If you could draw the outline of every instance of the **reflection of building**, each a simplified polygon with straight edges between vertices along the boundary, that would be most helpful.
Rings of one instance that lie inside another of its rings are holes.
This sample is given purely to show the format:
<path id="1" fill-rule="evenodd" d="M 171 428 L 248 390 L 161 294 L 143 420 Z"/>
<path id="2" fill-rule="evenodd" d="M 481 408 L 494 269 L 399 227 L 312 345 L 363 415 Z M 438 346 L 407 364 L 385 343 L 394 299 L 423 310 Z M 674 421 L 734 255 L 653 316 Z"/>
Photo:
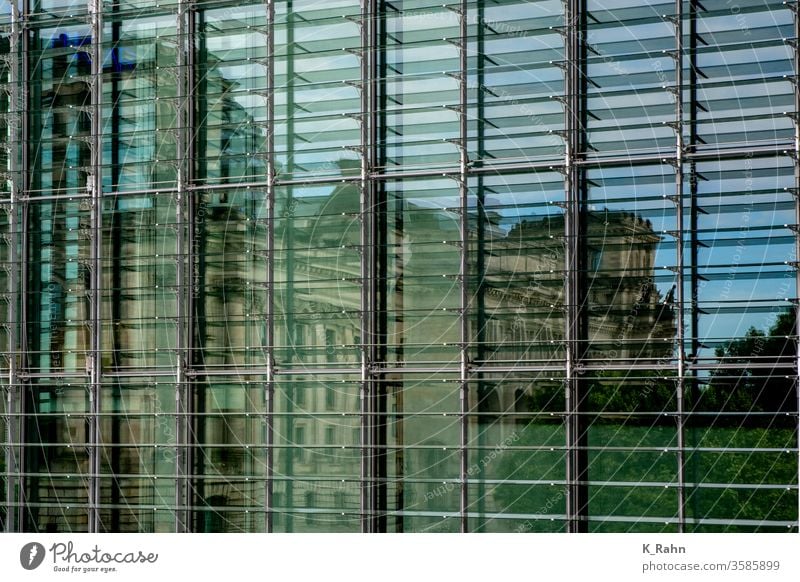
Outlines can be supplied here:
<path id="1" fill-rule="evenodd" d="M 590 215 L 587 220 L 586 295 L 582 300 L 587 315 L 589 344 L 585 348 L 596 357 L 611 353 L 615 359 L 635 357 L 655 360 L 671 353 L 676 329 L 672 307 L 674 288 L 662 297 L 655 280 L 655 256 L 661 237 L 654 232 L 650 222 L 631 213 L 608 212 Z M 561 233 L 564 229 L 563 217 L 559 215 L 541 220 L 531 220 L 515 225 L 504 239 L 492 241 L 492 251 L 484 275 L 487 285 L 486 311 L 514 311 L 516 324 L 509 329 L 492 329 L 492 336 L 499 338 L 515 338 L 513 342 L 500 342 L 496 349 L 510 351 L 499 359 L 515 360 L 532 345 L 534 359 L 547 360 L 552 351 L 550 342 L 563 339 L 563 319 L 552 315 L 564 309 L 564 248 L 558 235 L 555 240 L 545 233 Z M 508 273 L 527 273 L 512 286 L 507 285 Z"/>
<path id="2" fill-rule="evenodd" d="M 490 531 L 781 531 L 797 529 L 797 454 L 796 405 L 796 312 L 800 159 L 796 141 L 797 20 L 793 2 L 748 3 L 754 44 L 725 6 L 691 4 L 659 17 L 634 0 L 615 0 L 614 7 L 555 1 L 539 11 L 523 0 L 469 2 L 466 11 L 432 3 L 326 2 L 118 2 L 49 0 L 3 4 L 0 10 L 0 337 L 0 528 L 12 531 L 404 531 L 437 530 Z M 489 465 L 463 476 L 488 455 Z M 593 36 L 597 51 L 580 44 Z"/>
<path id="3" fill-rule="evenodd" d="M 360 303 L 359 261 L 347 252 L 359 245 L 357 193 L 345 185 L 327 196 L 296 198 L 293 202 L 293 220 L 278 231 L 284 249 L 276 266 L 280 288 L 278 313 L 287 314 L 279 344 L 293 346 L 286 358 L 298 357 L 308 369 L 355 361 L 359 330 L 358 311 Z M 476 291 L 471 297 L 470 336 L 482 338 L 476 356 L 512 362 L 524 357 L 545 360 L 560 357 L 551 344 L 563 338 L 563 317 L 552 317 L 564 307 L 563 244 L 546 233 L 563 231 L 562 217 L 520 222 L 507 231 L 491 225 L 491 251 L 486 253 L 481 299 Z M 676 325 L 670 297 L 661 295 L 654 280 L 656 249 L 661 240 L 648 221 L 620 211 L 590 217 L 589 238 L 597 243 L 590 255 L 589 318 L 592 341 L 588 349 L 599 346 L 602 354 L 616 348 L 615 357 L 638 357 L 653 361 L 672 353 Z M 451 212 L 408 201 L 404 202 L 402 230 L 390 233 L 395 254 L 403 255 L 396 280 L 387 282 L 388 306 L 402 305 L 403 314 L 389 310 L 387 327 L 394 350 L 416 351 L 419 358 L 436 358 L 435 350 L 414 347 L 455 338 L 453 278 L 442 277 L 458 262 L 458 224 Z M 413 476 L 434 467 L 442 475 L 458 473 L 458 457 L 446 444 L 458 441 L 458 426 L 452 422 L 431 436 L 425 418 L 396 418 L 389 432 L 409 447 L 395 477 L 410 476 L 399 494 L 398 506 L 411 511 L 449 507 L 445 495 L 431 495 L 431 482 L 415 483 Z M 297 455 L 283 459 L 282 471 L 298 476 L 297 483 L 278 483 L 275 494 L 282 507 L 327 507 L 321 496 L 342 497 L 336 507 L 358 508 L 358 487 L 321 487 L 312 481 L 322 475 L 332 478 L 359 475 L 359 457 L 323 462 L 318 454 Z M 487 415 L 509 412 L 528 413 L 538 391 L 558 391 L 559 383 L 504 380 L 496 390 L 489 380 L 477 383 L 469 408 Z M 302 395 L 296 391 L 293 403 L 300 410 L 358 411 L 358 393 L 336 390 L 336 383 L 319 382 Z M 357 443 L 359 437 L 341 433 L 354 428 L 287 420 L 285 438 L 296 444 Z M 516 423 L 496 423 L 498 416 L 470 417 L 470 434 L 485 433 L 486 442 L 494 446 L 515 435 Z M 442 397 L 440 386 L 430 385 L 416 390 L 409 411 L 428 413 L 436 409 Z M 389 408 L 397 414 L 404 414 L 402 373 L 385 375 Z M 510 273 L 519 274 L 510 286 Z"/>
<path id="4" fill-rule="evenodd" d="M 144 183 L 159 184 L 174 180 L 176 167 L 174 70 L 175 46 L 164 42 L 127 51 L 114 48 L 107 64 L 107 96 L 114 105 L 108 124 L 115 126 L 104 154 L 111 165 L 106 180 L 111 191 L 123 193 L 110 198 L 104 209 L 103 228 L 103 312 L 108 322 L 102 348 L 103 365 L 116 372 L 143 367 L 157 367 L 172 360 L 175 307 L 175 210 L 170 196 L 124 195 Z M 88 370 L 89 328 L 84 324 L 90 312 L 90 222 L 88 201 L 73 201 L 65 196 L 80 194 L 90 168 L 90 110 L 89 55 L 74 48 L 92 45 L 89 37 L 60 35 L 52 39 L 50 48 L 58 53 L 49 67 L 41 67 L 41 99 L 52 113 L 42 132 L 51 146 L 36 149 L 42 171 L 35 175 L 34 189 L 66 195 L 60 200 L 33 206 L 30 260 L 41 272 L 28 299 L 31 309 L 43 315 L 30 327 L 31 360 L 41 370 L 57 374 Z M 116 444 L 102 449 L 100 500 L 107 508 L 100 515 L 106 529 L 129 531 L 162 529 L 157 520 L 145 519 L 125 508 L 173 503 L 168 479 L 161 486 L 153 476 L 172 472 L 175 453 L 144 455 L 137 445 L 174 437 L 174 426 L 156 417 L 174 411 L 173 397 L 159 384 L 109 381 L 103 407 L 109 414 L 100 421 L 99 433 Z M 66 523 L 86 527 L 85 515 L 64 512 L 62 506 L 48 502 L 54 490 L 64 499 L 80 499 L 88 495 L 89 458 L 81 444 L 90 438 L 86 416 L 64 414 L 86 408 L 84 383 L 62 380 L 56 386 L 43 385 L 34 392 L 29 405 L 43 415 L 28 424 L 32 441 L 47 444 L 31 450 L 27 458 L 29 518 L 48 531 L 64 531 Z M 211 323 L 205 326 L 208 365 L 241 363 L 224 355 L 224 346 L 244 344 L 236 327 L 226 327 L 225 322 L 244 318 L 244 281 L 251 275 L 231 268 L 245 248 L 245 220 L 217 197 L 200 205 L 211 228 L 197 230 L 209 252 L 203 271 L 203 304 L 197 308 Z M 219 164 L 201 169 L 209 180 L 264 172 L 257 158 L 245 158 L 244 153 L 256 150 L 263 139 L 243 108 L 230 94 L 234 83 L 213 72 L 204 78 L 208 94 L 217 97 L 204 105 L 207 122 L 202 145 Z M 250 395 L 233 397 L 218 389 L 203 397 L 218 415 L 199 428 L 198 441 L 218 444 L 257 441 L 262 422 L 244 422 L 223 415 L 240 408 Z M 217 497 L 213 476 L 255 472 L 224 447 L 208 451 L 210 497 Z M 224 212 L 222 221 L 211 220 L 214 213 Z M 159 99 L 149 97 L 155 89 Z"/>
<path id="5" fill-rule="evenodd" d="M 344 186 L 326 197 L 297 199 L 294 218 L 282 233 L 286 251 L 275 267 L 283 302 L 276 312 L 286 315 L 279 344 L 290 346 L 285 358 L 298 358 L 309 368 L 352 361 L 359 341 L 358 312 L 360 286 L 333 281 L 350 267 L 350 277 L 358 278 L 358 262 L 335 249 L 358 246 L 358 229 L 352 226 L 353 191 Z M 490 258 L 485 264 L 483 301 L 473 295 L 472 305 L 482 304 L 486 313 L 471 319 L 471 334 L 478 336 L 477 321 L 485 321 L 483 356 L 511 362 L 522 354 L 544 359 L 553 357 L 551 341 L 561 339 L 563 320 L 551 316 L 563 306 L 563 245 L 541 232 L 557 232 L 563 225 L 559 217 L 519 223 L 508 231 L 493 227 Z M 590 236 L 600 229 L 607 242 L 589 259 L 593 267 L 589 305 L 602 306 L 603 315 L 589 314 L 596 344 L 612 344 L 623 334 L 625 349 L 656 360 L 672 348 L 657 340 L 674 336 L 674 317 L 652 281 L 654 253 L 659 240 L 647 222 L 625 213 L 609 213 L 591 220 Z M 264 237 L 245 198 L 215 199 L 203 205 L 204 284 L 202 358 L 207 366 L 241 366 L 247 364 L 247 348 L 263 344 L 263 327 L 250 322 L 246 314 L 263 312 L 257 295 L 250 288 L 264 279 L 264 263 L 240 261 L 249 241 Z M 241 517 L 228 517 L 228 508 L 247 505 L 262 494 L 263 458 L 241 445 L 261 441 L 263 422 L 240 414 L 261 401 L 261 387 L 197 383 L 198 405 L 207 415 L 195 425 L 197 443 L 211 445 L 197 455 L 196 503 L 210 507 L 197 516 L 196 528 L 235 531 L 248 527 Z M 294 477 L 275 483 L 275 507 L 358 509 L 360 491 L 353 477 L 359 475 L 358 424 L 349 422 L 314 422 L 288 416 L 278 426 L 280 444 L 301 447 L 276 449 L 276 463 L 281 473 Z M 389 291 L 408 313 L 420 313 L 420 323 L 395 321 L 391 327 L 397 349 L 452 335 L 453 318 L 436 315 L 452 292 L 452 284 L 442 276 L 458 257 L 458 246 L 431 241 L 432 223 L 456 225 L 446 211 L 430 211 L 408 201 L 403 232 L 395 234 L 405 255 L 399 280 L 390 283 Z M 157 353 L 137 346 L 164 345 L 164 329 L 146 316 L 152 312 L 140 294 L 149 294 L 154 304 L 165 301 L 165 295 L 153 295 L 147 267 L 123 269 L 121 286 L 136 292 L 119 297 L 120 331 L 115 334 L 117 361 L 120 368 L 142 365 L 142 358 L 158 358 Z M 389 430 L 409 444 L 396 478 L 434 468 L 442 474 L 457 472 L 458 460 L 445 444 L 457 441 L 458 426 L 449 423 L 432 436 L 415 417 L 397 419 Z M 152 418 L 171 396 L 165 387 L 136 389 L 122 384 L 119 395 L 129 416 L 118 424 L 111 418 L 102 427 L 106 434 L 116 433 L 122 443 L 148 442 L 166 429 Z M 336 381 L 320 381 L 294 387 L 280 410 L 285 413 L 359 411 L 358 391 L 339 389 Z M 508 412 L 527 413 L 543 383 L 505 381 L 501 390 L 491 381 L 483 381 L 469 406 L 486 414 Z M 139 478 L 104 481 L 103 498 L 116 505 L 140 505 L 169 499 L 170 491 Z M 443 495 L 431 496 L 429 483 L 411 481 L 393 495 L 410 511 L 448 506 Z M 149 255 L 136 233 L 142 220 L 155 222 L 157 208 L 124 211 L 136 220 L 123 230 L 132 238 L 122 237 L 119 257 Z M 147 472 L 135 447 L 107 453 L 108 468 L 119 474 Z M 473 417 L 469 431 L 484 432 L 492 445 L 514 436 L 515 423 L 497 423 Z M 83 440 L 84 419 L 77 419 L 66 426 L 54 425 L 47 441 L 66 442 Z M 414 392 L 413 411 L 435 410 L 441 395 L 437 386 L 425 386 Z M 403 385 L 398 374 L 386 375 L 390 405 L 397 415 L 404 413 Z M 76 463 L 71 449 L 55 450 L 42 460 L 57 475 Z M 136 513 L 123 512 L 108 523 L 126 531 L 140 527 Z M 171 457 L 154 456 L 156 469 L 169 473 Z M 509 272 L 526 273 L 512 287 L 506 284 Z M 622 269 L 629 274 L 623 281 L 602 275 Z M 348 443 L 346 453 L 332 452 L 339 443 Z M 295 527 L 304 527 L 302 514 Z"/>

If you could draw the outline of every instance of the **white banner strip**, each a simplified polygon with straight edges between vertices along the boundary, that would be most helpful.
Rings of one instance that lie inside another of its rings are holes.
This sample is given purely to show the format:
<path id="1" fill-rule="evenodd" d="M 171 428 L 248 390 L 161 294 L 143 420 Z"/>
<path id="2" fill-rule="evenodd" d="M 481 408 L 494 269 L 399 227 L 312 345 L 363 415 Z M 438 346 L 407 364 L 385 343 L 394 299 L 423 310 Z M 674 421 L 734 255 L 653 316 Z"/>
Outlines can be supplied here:
<path id="1" fill-rule="evenodd" d="M 151 581 L 160 580 L 233 582 L 238 580 L 357 581 L 389 581 L 418 582 L 437 580 L 491 581 L 542 580 L 575 580 L 585 576 L 587 580 L 710 580 L 795 581 L 800 579 L 800 537 L 796 534 L 644 534 L 565 535 L 513 534 L 401 534 L 397 535 L 317 534 L 218 534 L 198 535 L 164 534 L 41 534 L 9 534 L 0 536 L 0 571 L 3 580 L 66 580 Z"/>

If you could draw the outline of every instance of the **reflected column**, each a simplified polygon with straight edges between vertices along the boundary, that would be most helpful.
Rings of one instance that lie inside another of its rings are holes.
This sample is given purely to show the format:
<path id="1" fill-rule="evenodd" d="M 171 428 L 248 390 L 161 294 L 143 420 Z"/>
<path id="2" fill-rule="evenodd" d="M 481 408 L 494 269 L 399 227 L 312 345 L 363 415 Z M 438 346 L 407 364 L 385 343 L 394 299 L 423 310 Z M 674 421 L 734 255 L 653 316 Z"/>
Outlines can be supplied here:
<path id="1" fill-rule="evenodd" d="M 6 325 L 8 331 L 5 357 L 8 364 L 8 388 L 0 397 L 5 398 L 6 430 L 2 437 L 8 444 L 4 447 L 6 480 L 4 527 L 6 532 L 21 531 L 22 519 L 22 505 L 14 505 L 21 501 L 23 462 L 24 457 L 22 444 L 25 440 L 23 415 L 25 411 L 24 387 L 19 376 L 25 365 L 25 351 L 20 349 L 19 340 L 24 323 L 20 309 L 25 295 L 19 294 L 20 286 L 27 278 L 26 261 L 22 260 L 20 249 L 26 249 L 21 241 L 20 227 L 24 227 L 27 167 L 27 153 L 25 145 L 27 138 L 27 115 L 22 82 L 25 76 L 19 73 L 26 70 L 27 52 L 24 48 L 27 30 L 17 2 L 11 4 L 11 26 L 7 64 L 10 89 L 8 109 L 10 190 L 10 203 L 7 209 L 8 215 L 8 281 L 7 294 L 8 308 Z"/>

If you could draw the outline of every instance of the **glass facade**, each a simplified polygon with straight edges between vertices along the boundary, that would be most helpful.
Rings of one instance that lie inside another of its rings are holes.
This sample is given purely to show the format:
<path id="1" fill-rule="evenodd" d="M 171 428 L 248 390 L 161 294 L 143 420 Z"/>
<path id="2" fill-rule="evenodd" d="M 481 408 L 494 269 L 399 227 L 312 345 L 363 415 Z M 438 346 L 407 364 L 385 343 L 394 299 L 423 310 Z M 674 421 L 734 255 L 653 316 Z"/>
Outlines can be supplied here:
<path id="1" fill-rule="evenodd" d="M 270 0 L 259 2 L 196 0 L 0 0 L 0 319 L 0 431 L 0 529 L 11 532 L 798 532 L 798 253 L 800 177 L 798 3 L 794 0 L 502 0 Z"/>

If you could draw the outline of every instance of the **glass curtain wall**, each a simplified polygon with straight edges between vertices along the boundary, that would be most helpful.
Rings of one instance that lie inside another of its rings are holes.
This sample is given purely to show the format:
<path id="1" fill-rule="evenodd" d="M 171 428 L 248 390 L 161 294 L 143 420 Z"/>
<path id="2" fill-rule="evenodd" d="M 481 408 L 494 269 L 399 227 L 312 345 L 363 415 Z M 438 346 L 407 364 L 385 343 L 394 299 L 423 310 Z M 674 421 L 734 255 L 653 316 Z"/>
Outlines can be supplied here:
<path id="1" fill-rule="evenodd" d="M 778 0 L 539 0 L 455 0 L 281 0 L 250 3 L 202 0 L 27 0 L 0 3 L 0 345 L 0 527 L 9 532 L 781 532 L 798 530 L 798 241 L 800 210 L 798 3 Z"/>

